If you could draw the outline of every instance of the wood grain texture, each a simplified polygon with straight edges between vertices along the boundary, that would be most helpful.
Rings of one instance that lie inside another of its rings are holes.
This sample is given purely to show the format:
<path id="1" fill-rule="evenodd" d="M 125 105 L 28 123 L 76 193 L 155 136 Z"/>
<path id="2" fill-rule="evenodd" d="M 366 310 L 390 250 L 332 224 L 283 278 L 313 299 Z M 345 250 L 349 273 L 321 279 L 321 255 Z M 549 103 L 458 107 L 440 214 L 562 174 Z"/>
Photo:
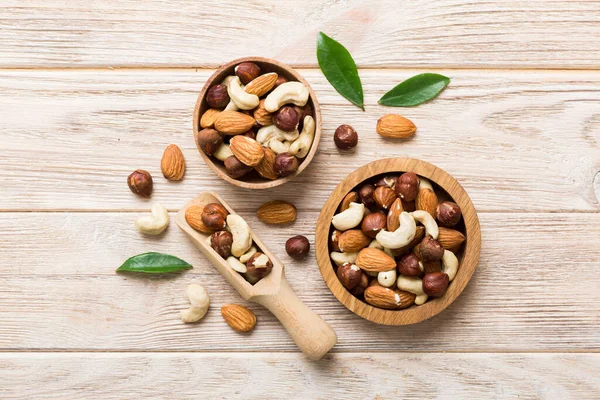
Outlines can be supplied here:
<path id="1" fill-rule="evenodd" d="M 516 0 L 475 2 L 466 0 L 418 1 L 405 2 L 400 6 L 395 0 L 343 1 L 319 0 L 309 3 L 271 0 L 258 2 L 195 1 L 191 0 L 161 1 L 110 0 L 101 2 L 48 0 L 43 2 L 28 0 L 4 0 L 1 7 L 0 67 L 142 66 L 190 66 L 215 67 L 234 58 L 253 55 L 269 57 L 298 66 L 316 66 L 315 45 L 317 32 L 322 30 L 347 46 L 360 67 L 375 66 L 479 67 L 596 68 L 600 67 L 600 46 L 599 3 L 595 1 L 541 1 L 525 3 Z"/>
<path id="2" fill-rule="evenodd" d="M 0 396 L 4 399 L 79 399 L 83 397 L 102 399 L 122 399 L 125 394 L 138 398 L 194 398 L 263 399 L 268 383 L 268 398 L 306 399 L 357 398 L 373 400 L 394 398 L 411 399 L 446 399 L 469 398 L 502 399 L 510 398 L 529 399 L 595 399 L 600 389 L 600 354 L 424 354 L 416 353 L 394 354 L 341 354 L 329 355 L 320 362 L 306 363 L 299 354 L 198 354 L 194 353 L 160 354 L 123 353 L 119 354 L 85 353 L 69 354 L 41 353 L 37 354 L 0 354 L 0 377 L 5 383 L 0 388 Z"/>
<path id="3" fill-rule="evenodd" d="M 439 166 L 455 177 L 468 192 L 478 211 L 587 211 L 600 209 L 597 196 L 600 191 L 600 120 L 597 105 L 600 100 L 600 73 L 591 72 L 441 71 L 453 78 L 452 83 L 438 98 L 423 107 L 400 109 L 377 106 L 376 102 L 387 89 L 418 71 L 360 71 L 366 93 L 367 113 L 349 105 L 316 70 L 299 70 L 313 87 L 322 106 L 323 134 L 318 153 L 306 171 L 292 182 L 256 196 L 253 191 L 236 188 L 218 179 L 202 161 L 192 139 L 191 116 L 195 100 L 210 71 L 96 71 L 64 72 L 14 71 L 0 73 L 0 108 L 3 132 L 1 141 L 0 210 L 62 209 L 87 210 L 142 210 L 150 208 L 148 202 L 131 194 L 125 183 L 127 175 L 137 168 L 148 169 L 156 178 L 153 199 L 175 211 L 202 190 L 211 189 L 219 192 L 238 210 L 253 209 L 266 200 L 276 198 L 292 201 L 301 209 L 318 210 L 340 180 L 358 167 L 379 158 L 403 156 L 422 159 Z M 416 137 L 408 141 L 392 142 L 379 137 L 374 130 L 377 119 L 387 112 L 401 112 L 418 126 Z M 187 164 L 186 178 L 178 184 L 160 179 L 160 160 L 163 150 L 170 143 L 176 143 L 182 148 Z M 352 124 L 359 134 L 359 144 L 355 152 L 342 153 L 335 148 L 332 138 L 334 130 L 342 123 Z"/>
<path id="4" fill-rule="evenodd" d="M 2 213 L 0 217 L 0 269 L 2 284 L 0 288 L 0 351 L 36 350 L 161 351 L 296 351 L 296 347 L 277 320 L 261 307 L 248 305 L 257 314 L 258 322 L 254 332 L 243 338 L 226 326 L 217 310 L 224 304 L 243 300 L 174 224 L 160 238 L 143 238 L 132 225 L 137 213 Z M 301 300 L 333 326 L 338 335 L 338 343 L 333 351 L 389 352 L 398 351 L 600 351 L 600 295 L 597 289 L 597 271 L 600 260 L 596 241 L 587 239 L 600 237 L 600 214 L 574 213 L 481 213 L 480 218 L 483 237 L 481 259 L 477 271 L 463 293 L 447 310 L 430 320 L 408 327 L 379 326 L 355 316 L 333 297 L 319 273 L 313 254 L 304 262 L 294 261 L 285 254 L 284 241 L 294 234 L 305 234 L 313 245 L 317 212 L 299 212 L 297 221 L 290 226 L 274 228 L 260 223 L 252 212 L 241 214 L 259 233 L 265 243 L 286 266 L 287 278 Z M 195 269 L 183 274 L 165 277 L 117 275 L 113 271 L 129 256 L 146 251 L 158 251 L 173 254 L 191 263 Z M 188 307 L 184 288 L 191 282 L 201 283 L 210 293 L 212 304 L 207 316 L 199 324 L 185 325 L 179 319 L 179 311 Z"/>
<path id="5" fill-rule="evenodd" d="M 481 247 L 481 236 L 479 219 L 469 196 L 453 177 L 446 172 L 433 165 L 420 160 L 404 158 L 395 158 L 375 161 L 356 170 L 340 183 L 326 202 L 319 216 L 315 236 L 315 249 L 320 271 L 326 283 L 336 298 L 350 310 L 360 316 L 374 322 L 389 325 L 406 325 L 418 323 L 434 316 L 446 309 L 464 290 L 478 265 Z M 459 270 L 443 297 L 436 299 L 432 299 L 419 306 L 414 305 L 402 310 L 386 310 L 372 306 L 354 296 L 343 286 L 334 271 L 330 255 L 330 234 L 332 230 L 331 222 L 341 203 L 348 193 L 365 181 L 386 174 L 398 174 L 411 171 L 437 185 L 449 195 L 451 200 L 460 206 L 466 239 L 463 251 L 458 255 L 460 264 Z"/>
<path id="6" fill-rule="evenodd" d="M 301 351 L 312 360 L 319 360 L 336 344 L 337 338 L 331 326 L 301 301 L 290 286 L 285 276 L 283 264 L 279 260 L 262 241 L 257 230 L 250 231 L 252 242 L 260 252 L 264 253 L 272 263 L 272 270 L 253 285 L 246 281 L 242 275 L 232 269 L 229 265 L 207 242 L 209 235 L 197 231 L 188 225 L 185 217 L 186 209 L 192 206 L 205 206 L 211 203 L 221 204 L 231 214 L 237 214 L 224 199 L 211 192 L 204 192 L 189 202 L 179 211 L 175 217 L 178 227 L 186 233 L 190 239 L 233 288 L 247 301 L 259 304 L 268 309 L 281 323 Z"/>

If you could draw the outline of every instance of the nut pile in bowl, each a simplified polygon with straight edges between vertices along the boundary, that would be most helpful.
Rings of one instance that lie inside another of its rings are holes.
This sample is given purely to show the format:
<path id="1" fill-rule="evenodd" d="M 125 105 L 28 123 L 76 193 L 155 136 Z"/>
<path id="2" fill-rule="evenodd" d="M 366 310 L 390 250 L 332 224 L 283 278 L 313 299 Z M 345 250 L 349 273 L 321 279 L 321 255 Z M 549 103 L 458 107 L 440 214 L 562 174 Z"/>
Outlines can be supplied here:
<path id="1" fill-rule="evenodd" d="M 265 71 L 255 62 L 242 62 L 233 68 L 233 73 L 210 87 L 204 97 L 208 107 L 199 117 L 200 130 L 197 136 L 198 147 L 215 162 L 222 162 L 226 173 L 229 177 L 238 180 L 253 180 L 257 178 L 267 181 L 293 175 L 298 169 L 303 160 L 308 155 L 314 140 L 316 127 L 314 111 L 310 104 L 310 91 L 306 85 L 298 81 L 292 81 L 276 72 Z"/>
<path id="2" fill-rule="evenodd" d="M 203 206 L 191 206 L 185 210 L 185 218 L 190 227 L 201 233 L 210 234 L 207 240 L 213 250 L 226 261 L 231 268 L 243 276 L 249 283 L 254 284 L 271 272 L 273 265 L 270 259 L 254 245 L 250 228 L 244 219 L 236 214 L 231 214 L 219 203 L 210 203 Z"/>
<path id="3" fill-rule="evenodd" d="M 378 176 L 363 182 L 345 196 L 333 218 L 329 244 L 330 256 L 336 269 L 336 274 L 340 282 L 350 293 L 374 307 L 392 310 L 404 309 L 413 305 L 422 305 L 430 299 L 444 296 L 459 267 L 458 254 L 465 240 L 461 209 L 456 203 L 446 200 L 449 196 L 439 187 L 434 188 L 428 180 L 411 172 L 398 175 L 388 175 Z"/>

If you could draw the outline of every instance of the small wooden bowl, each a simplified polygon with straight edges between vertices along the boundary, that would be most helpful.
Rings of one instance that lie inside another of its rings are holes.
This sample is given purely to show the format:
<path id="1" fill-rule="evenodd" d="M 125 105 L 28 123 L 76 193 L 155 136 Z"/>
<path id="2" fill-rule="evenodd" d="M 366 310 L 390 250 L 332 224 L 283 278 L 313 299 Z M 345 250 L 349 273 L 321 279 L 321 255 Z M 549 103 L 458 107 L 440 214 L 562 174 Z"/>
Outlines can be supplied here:
<path id="1" fill-rule="evenodd" d="M 275 72 L 279 75 L 287 78 L 292 81 L 298 81 L 304 84 L 309 90 L 309 99 L 307 104 L 311 105 L 315 122 L 315 134 L 311 149 L 305 158 L 300 160 L 298 170 L 292 175 L 272 180 L 264 179 L 254 170 L 240 179 L 231 178 L 226 172 L 223 162 L 209 157 L 198 147 L 200 153 L 205 162 L 219 177 L 232 184 L 243 188 L 256 189 L 266 189 L 281 185 L 291 180 L 302 172 L 312 160 L 317 150 L 321 135 L 321 116 L 320 107 L 314 92 L 306 80 L 290 66 L 271 59 L 260 57 L 246 57 L 234 60 L 222 66 L 208 79 L 198 97 L 193 114 L 193 130 L 195 143 L 199 146 L 197 139 L 200 128 L 200 118 L 209 107 L 205 99 L 208 89 L 214 85 L 221 82 L 226 76 L 233 75 L 235 66 L 243 62 L 255 62 L 261 69 L 261 73 Z"/>
<path id="2" fill-rule="evenodd" d="M 407 325 L 420 322 L 438 314 L 451 304 L 462 292 L 476 269 L 479 259 L 481 240 L 479 221 L 474 207 L 467 193 L 455 179 L 447 173 L 431 164 L 416 159 L 396 158 L 376 161 L 362 167 L 353 172 L 336 187 L 325 204 L 317 222 L 315 245 L 318 264 L 322 275 L 327 285 L 338 300 L 354 313 L 368 320 L 384 325 Z M 457 254 L 460 263 L 457 275 L 450 284 L 445 295 L 439 298 L 430 300 L 421 306 L 414 306 L 401 310 L 387 310 L 374 307 L 362 301 L 347 291 L 338 280 L 330 259 L 329 238 L 331 230 L 331 220 L 345 195 L 362 182 L 380 174 L 412 172 L 428 179 L 437 187 L 443 189 L 450 198 L 461 207 L 464 226 L 465 241 L 462 252 Z"/>

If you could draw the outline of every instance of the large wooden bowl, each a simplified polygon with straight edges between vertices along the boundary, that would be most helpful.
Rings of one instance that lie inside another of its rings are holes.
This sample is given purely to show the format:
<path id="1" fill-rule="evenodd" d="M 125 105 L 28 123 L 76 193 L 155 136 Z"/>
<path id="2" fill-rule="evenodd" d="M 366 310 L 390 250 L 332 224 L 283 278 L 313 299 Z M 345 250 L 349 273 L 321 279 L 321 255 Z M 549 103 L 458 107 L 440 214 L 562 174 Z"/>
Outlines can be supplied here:
<path id="1" fill-rule="evenodd" d="M 338 300 L 357 315 L 374 322 L 387 325 L 408 325 L 423 321 L 441 312 L 453 302 L 463 291 L 476 269 L 479 259 L 481 240 L 479 221 L 474 207 L 467 193 L 457 181 L 447 173 L 431 164 L 415 159 L 397 158 L 395 159 L 385 159 L 373 162 L 358 169 L 345 178 L 334 190 L 325 204 L 318 219 L 315 243 L 317 260 L 322 275 L 327 285 Z M 347 291 L 338 280 L 330 257 L 329 240 L 331 229 L 331 220 L 345 195 L 362 182 L 379 174 L 413 172 L 430 180 L 438 188 L 443 189 L 450 198 L 461 207 L 464 225 L 461 229 L 466 237 L 462 252 L 457 254 L 460 263 L 457 275 L 450 284 L 445 295 L 439 298 L 431 300 L 420 306 L 414 305 L 404 310 L 387 310 L 374 307 L 364 302 Z"/>
<path id="2" fill-rule="evenodd" d="M 193 114 L 193 127 L 194 139 L 200 153 L 206 164 L 222 179 L 236 186 L 252 189 L 265 189 L 278 186 L 291 180 L 302 172 L 312 160 L 317 150 L 321 135 L 321 111 L 315 93 L 305 79 L 293 69 L 287 65 L 271 59 L 260 57 L 247 57 L 234 60 L 222 66 L 208 79 L 198 97 Z M 293 175 L 272 180 L 262 178 L 257 172 L 253 171 L 239 179 L 232 178 L 226 172 L 223 162 L 208 156 L 199 148 L 197 139 L 200 128 L 200 117 L 210 107 L 207 103 L 205 98 L 209 88 L 219 83 L 228 75 L 233 75 L 235 66 L 243 62 L 255 62 L 261 69 L 261 73 L 274 72 L 291 80 L 301 82 L 309 89 L 309 99 L 307 104 L 311 105 L 315 122 L 315 134 L 311 149 L 305 158 L 299 160 L 299 168 Z"/>

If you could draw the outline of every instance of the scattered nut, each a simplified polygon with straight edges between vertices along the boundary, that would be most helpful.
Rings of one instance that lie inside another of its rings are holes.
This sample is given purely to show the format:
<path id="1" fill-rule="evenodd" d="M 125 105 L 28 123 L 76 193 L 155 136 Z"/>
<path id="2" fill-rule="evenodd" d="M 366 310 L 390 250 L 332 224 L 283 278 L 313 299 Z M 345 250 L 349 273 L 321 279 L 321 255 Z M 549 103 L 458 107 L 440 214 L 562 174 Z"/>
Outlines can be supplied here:
<path id="1" fill-rule="evenodd" d="M 253 330 L 256 324 L 256 316 L 249 308 L 236 304 L 229 304 L 222 306 L 221 311 L 222 316 L 225 321 L 231 328 L 237 332 L 242 333 L 248 332 Z"/>
<path id="2" fill-rule="evenodd" d="M 151 215 L 142 216 L 136 219 L 135 224 L 136 228 L 142 233 L 150 235 L 158 235 L 164 231 L 168 227 L 169 223 L 169 216 L 167 211 L 161 204 L 155 203 L 152 207 L 151 211 Z"/>
<path id="3" fill-rule="evenodd" d="M 197 284 L 191 284 L 187 286 L 186 293 L 191 305 L 189 309 L 180 312 L 181 320 L 185 323 L 190 323 L 197 322 L 205 316 L 208 310 L 210 304 L 210 300 L 208 294 L 204 288 Z"/>
<path id="4" fill-rule="evenodd" d="M 308 240 L 305 236 L 301 235 L 297 235 L 288 239 L 286 242 L 285 249 L 289 256 L 295 259 L 301 259 L 305 257 L 309 252 L 310 248 L 310 244 Z"/>
<path id="5" fill-rule="evenodd" d="M 293 155 L 287 152 L 283 152 L 285 153 L 278 154 L 275 159 L 274 165 L 274 169 L 277 174 L 282 177 L 285 177 L 293 174 L 297 171 L 298 167 L 298 159 Z"/>
<path id="6" fill-rule="evenodd" d="M 129 187 L 132 192 L 142 197 L 150 197 L 153 187 L 153 183 L 152 178 L 149 172 L 144 170 L 138 169 L 129 175 L 127 181 Z"/>
<path id="7" fill-rule="evenodd" d="M 344 150 L 348 150 L 354 148 L 358 143 L 358 137 L 357 133 L 354 128 L 349 125 L 344 124 L 339 126 L 336 130 L 334 134 L 334 140 L 335 144 L 339 149 Z"/>
<path id="8" fill-rule="evenodd" d="M 241 81 L 244 85 L 248 85 L 248 84 L 259 76 L 261 71 L 260 67 L 256 64 L 251 62 L 243 62 L 236 66 L 234 70 L 235 74 L 239 77 Z"/>
<path id="9" fill-rule="evenodd" d="M 338 267 L 337 272 L 337 276 L 341 283 L 346 289 L 351 290 L 355 288 L 361 282 L 362 276 L 362 271 L 357 265 L 347 262 Z"/>
<path id="10" fill-rule="evenodd" d="M 231 248 L 233 240 L 233 237 L 231 233 L 223 230 L 216 232 L 210 236 L 210 240 L 211 246 L 222 258 L 227 259 L 231 254 Z"/>
<path id="11" fill-rule="evenodd" d="M 208 203 L 204 208 L 202 212 L 202 223 L 209 228 L 213 230 L 221 230 L 225 228 L 226 224 L 226 219 L 229 213 L 223 206 L 217 203 Z"/>
<path id="12" fill-rule="evenodd" d="M 214 129 L 207 128 L 198 132 L 197 141 L 198 141 L 198 145 L 203 152 L 208 155 L 213 155 L 223 144 L 223 137 Z"/>
<path id="13" fill-rule="evenodd" d="M 377 133 L 383 137 L 397 139 L 397 138 L 406 139 L 414 136 L 417 128 L 411 121 L 397 114 L 388 114 L 383 116 L 378 120 L 376 128 Z"/>
<path id="14" fill-rule="evenodd" d="M 452 227 L 456 225 L 460 220 L 462 215 L 460 207 L 456 203 L 448 201 L 444 201 L 438 205 L 436 215 L 437 213 L 437 219 L 442 226 L 448 227 Z"/>
<path id="15" fill-rule="evenodd" d="M 275 125 L 280 129 L 287 132 L 291 132 L 297 129 L 299 121 L 299 116 L 293 107 L 289 106 L 284 106 L 277 111 L 274 116 L 273 120 Z"/>
<path id="16" fill-rule="evenodd" d="M 178 146 L 174 144 L 170 144 L 165 150 L 161 162 L 161 170 L 165 178 L 172 181 L 178 181 L 182 179 L 184 175 L 185 171 L 185 160 L 183 154 L 181 150 Z"/>
<path id="17" fill-rule="evenodd" d="M 261 279 L 272 271 L 273 265 L 269 258 L 264 254 L 260 252 L 255 252 L 246 263 L 247 269 L 248 274 L 257 278 Z"/>
<path id="18" fill-rule="evenodd" d="M 208 91 L 206 96 L 206 100 L 209 106 L 214 108 L 221 109 L 226 107 L 230 100 L 230 99 L 226 85 L 218 84 L 211 87 Z"/>
<path id="19" fill-rule="evenodd" d="M 419 177 L 415 174 L 411 172 L 406 172 L 398 177 L 395 188 L 396 193 L 400 199 L 401 198 L 403 202 L 411 202 L 415 200 L 417 196 L 419 187 Z"/>
<path id="20" fill-rule="evenodd" d="M 257 217 L 263 222 L 269 224 L 287 224 L 296 221 L 297 212 L 296 208 L 292 203 L 281 200 L 275 200 L 273 201 L 269 201 L 260 206 L 257 212 Z"/>

